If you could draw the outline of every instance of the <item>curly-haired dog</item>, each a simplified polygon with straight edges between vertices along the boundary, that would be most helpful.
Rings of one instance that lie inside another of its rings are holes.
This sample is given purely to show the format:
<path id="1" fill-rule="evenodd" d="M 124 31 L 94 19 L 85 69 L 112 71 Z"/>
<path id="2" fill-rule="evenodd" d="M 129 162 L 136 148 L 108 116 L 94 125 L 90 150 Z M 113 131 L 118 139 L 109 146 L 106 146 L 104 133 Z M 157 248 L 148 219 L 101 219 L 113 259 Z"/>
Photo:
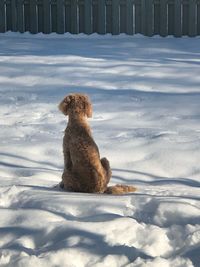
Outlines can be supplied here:
<path id="1" fill-rule="evenodd" d="M 135 191 L 136 189 L 131 186 L 119 185 L 108 187 L 107 186 L 111 177 L 111 171 L 109 161 L 105 158 L 100 159 L 100 156 L 98 148 L 92 137 L 91 131 L 86 118 L 92 116 L 92 107 L 88 97 L 82 94 L 70 94 L 63 99 L 59 106 L 60 111 L 69 117 L 67 126 L 63 140 L 64 166 L 64 170 L 60 186 L 69 191 L 93 193 L 99 193 L 118 194 Z"/>

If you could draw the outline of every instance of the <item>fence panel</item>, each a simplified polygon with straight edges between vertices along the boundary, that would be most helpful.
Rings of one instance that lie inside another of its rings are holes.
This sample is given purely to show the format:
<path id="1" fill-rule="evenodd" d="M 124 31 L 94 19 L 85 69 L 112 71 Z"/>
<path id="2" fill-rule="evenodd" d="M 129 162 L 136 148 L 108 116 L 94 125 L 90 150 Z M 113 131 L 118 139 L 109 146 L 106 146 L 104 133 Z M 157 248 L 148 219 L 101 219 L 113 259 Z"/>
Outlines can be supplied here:
<path id="1" fill-rule="evenodd" d="M 71 5 L 69 0 L 66 2 L 65 9 L 65 32 L 70 32 L 71 30 Z"/>
<path id="2" fill-rule="evenodd" d="M 160 12 L 161 12 L 160 9 L 160 3 L 156 3 L 154 6 L 154 19 L 153 17 L 154 21 L 154 30 L 153 28 L 154 34 L 160 35 L 160 26 L 161 22 L 160 24 L 161 19 Z"/>
<path id="3" fill-rule="evenodd" d="M 112 2 L 110 1 L 106 1 L 106 8 L 105 12 L 106 16 L 106 33 L 112 33 Z"/>
<path id="4" fill-rule="evenodd" d="M 24 33 L 25 32 L 25 28 L 24 13 L 24 5 L 23 0 L 18 0 L 17 11 L 17 28 L 20 33 Z"/>
<path id="5" fill-rule="evenodd" d="M 163 36 L 163 37 L 168 35 L 168 5 L 167 0 L 161 0 L 160 3 L 160 35 Z"/>
<path id="6" fill-rule="evenodd" d="M 174 35 L 175 30 L 174 27 L 175 29 L 174 25 L 175 19 L 174 4 L 170 3 L 168 5 L 168 35 Z"/>
<path id="7" fill-rule="evenodd" d="M 152 36 L 158 34 L 162 36 L 172 35 L 179 37 L 186 35 L 193 37 L 194 36 L 200 35 L 200 0 L 0 0 L 0 32 L 13 31 L 18 31 L 22 33 L 26 31 L 33 33 L 43 32 L 47 34 L 53 32 L 61 34 L 68 32 L 73 34 L 82 33 L 90 34 L 94 32 L 101 34 L 110 33 L 116 35 L 123 33 L 133 35 L 137 32 L 148 36 Z"/>
<path id="8" fill-rule="evenodd" d="M 141 0 L 141 18 L 140 16 L 141 22 L 141 33 L 145 35 L 146 35 L 146 0 Z"/>
<path id="9" fill-rule="evenodd" d="M 146 14 L 145 12 L 146 18 L 146 35 L 149 36 L 153 36 L 154 32 L 154 9 L 153 0 L 146 0 Z"/>
<path id="10" fill-rule="evenodd" d="M 182 34 L 182 24 L 183 20 L 182 16 L 183 10 L 183 5 L 181 5 L 181 0 L 175 0 L 174 5 L 174 34 L 176 37 L 180 37 Z"/>
<path id="11" fill-rule="evenodd" d="M 189 33 L 188 33 L 190 37 L 193 37 L 197 35 L 197 5 L 196 5 L 194 0 L 193 0 L 189 2 Z"/>
<path id="12" fill-rule="evenodd" d="M 64 1 L 62 0 L 57 0 L 57 33 L 61 34 L 65 32 L 65 12 Z"/>
<path id="13" fill-rule="evenodd" d="M 120 33 L 120 15 L 119 10 L 120 12 L 119 0 L 112 0 L 112 27 L 111 33 L 115 35 L 116 35 Z"/>
<path id="14" fill-rule="evenodd" d="M 33 33 L 38 33 L 38 10 L 37 1 L 35 0 L 31 0 L 30 3 L 30 32 Z"/>
<path id="15" fill-rule="evenodd" d="M 135 34 L 135 6 L 133 5 L 133 1 L 131 0 L 126 0 L 126 17 L 125 15 L 126 19 L 126 31 L 125 31 L 128 35 L 132 35 Z"/>
<path id="16" fill-rule="evenodd" d="M 2 33 L 7 31 L 6 15 L 6 6 L 4 2 L 4 1 L 1 0 L 0 3 L 0 32 L 2 32 Z"/>
<path id="17" fill-rule="evenodd" d="M 74 34 L 80 33 L 79 32 L 79 13 L 78 0 L 71 0 L 71 17 L 70 15 L 71 23 L 71 30 L 70 32 Z"/>
<path id="18" fill-rule="evenodd" d="M 188 36 L 188 22 L 187 24 L 189 17 L 189 8 L 188 3 L 184 3 L 182 6 L 182 35 L 186 36 L 187 34 Z"/>
<path id="19" fill-rule="evenodd" d="M 51 20 L 52 32 L 57 32 L 57 4 L 56 2 L 52 2 L 51 8 L 51 12 L 50 17 L 51 15 Z"/>
<path id="20" fill-rule="evenodd" d="M 43 27 L 44 25 L 43 31 L 45 34 L 49 34 L 52 30 L 51 21 L 51 9 L 50 0 L 43 0 L 43 13 L 44 23 Z"/>
<path id="21" fill-rule="evenodd" d="M 126 4 L 125 2 L 121 2 L 119 8 L 119 15 L 120 13 L 119 17 L 120 23 L 119 22 L 120 28 L 120 33 L 122 33 L 126 32 L 126 20 L 124 19 L 126 16 Z"/>
<path id="22" fill-rule="evenodd" d="M 200 35 L 200 0 L 199 3 L 197 6 L 197 35 Z"/>
<path id="23" fill-rule="evenodd" d="M 135 9 L 135 33 L 142 33 L 142 20 L 141 22 L 142 11 L 141 11 L 142 9 L 140 3 L 137 3 L 134 5 Z"/>
<path id="24" fill-rule="evenodd" d="M 16 7 L 17 5 L 16 0 L 11 0 L 11 30 L 14 32 L 18 31 L 17 30 L 17 11 Z"/>
<path id="25" fill-rule="evenodd" d="M 84 5 L 82 1 L 80 0 L 78 0 L 78 26 L 77 31 L 83 33 L 85 30 L 84 23 L 85 25 L 84 7 Z"/>
<path id="26" fill-rule="evenodd" d="M 98 26 L 98 31 L 96 31 L 100 34 L 105 34 L 106 32 L 106 12 L 105 14 L 106 9 L 105 4 L 105 0 L 98 0 L 97 9 L 98 7 L 98 18 L 97 22 Z"/>
<path id="27" fill-rule="evenodd" d="M 84 5 L 84 28 L 85 28 L 84 32 L 87 34 L 91 34 L 92 32 L 93 27 L 92 26 L 92 0 L 85 0 Z"/>

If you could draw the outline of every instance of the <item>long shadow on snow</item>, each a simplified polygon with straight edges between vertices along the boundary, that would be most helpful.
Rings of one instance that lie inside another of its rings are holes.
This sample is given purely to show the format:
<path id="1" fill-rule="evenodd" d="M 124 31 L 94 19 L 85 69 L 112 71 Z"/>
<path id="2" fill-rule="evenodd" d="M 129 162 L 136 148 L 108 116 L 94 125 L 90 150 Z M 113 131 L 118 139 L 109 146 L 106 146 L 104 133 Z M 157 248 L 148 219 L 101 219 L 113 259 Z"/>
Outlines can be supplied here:
<path id="1" fill-rule="evenodd" d="M 31 237 L 33 240 L 35 245 L 37 245 L 38 241 L 41 244 L 43 242 L 43 238 L 45 231 L 36 229 L 32 229 L 27 227 L 13 226 L 15 227 L 8 226 L 10 227 L 1 227 L 0 230 L 1 236 L 7 236 L 5 235 L 13 236 L 13 240 L 12 240 L 1 246 L 1 249 L 17 250 L 17 251 L 29 253 L 27 254 L 32 255 L 34 250 L 30 248 L 28 248 L 19 243 L 18 244 L 18 239 L 23 237 L 26 236 Z"/>
<path id="2" fill-rule="evenodd" d="M 37 161 L 24 156 L 21 156 L 9 153 L 1 152 L 0 153 L 0 157 L 6 157 L 11 160 L 9 161 L 11 162 L 5 161 L 0 161 L 0 166 L 5 167 L 7 167 L 13 169 L 17 169 L 18 172 L 17 173 L 18 176 L 32 176 L 34 171 L 58 172 L 62 170 L 62 168 L 57 165 L 53 163 L 41 161 Z M 11 163 L 12 159 L 18 160 L 22 160 L 26 162 L 26 165 Z M 29 166 L 29 163 L 34 163 L 38 165 L 39 166 Z M 48 166 L 49 167 L 44 167 L 44 166 Z"/>
<path id="3" fill-rule="evenodd" d="M 59 166 L 54 163 L 47 162 L 34 160 L 27 157 L 10 153 L 0 152 L 0 158 L 1 156 L 4 157 L 13 158 L 17 159 L 22 160 L 33 163 L 40 164 L 48 165 L 57 169 L 58 169 L 61 167 Z M 20 167 L 24 168 L 27 166 L 21 166 L 16 164 L 16 165 L 14 164 L 10 164 L 14 166 L 12 167 Z M 11 163 L 0 162 L 0 164 L 9 164 Z"/>
<path id="4" fill-rule="evenodd" d="M 158 176 L 145 172 L 131 170 L 121 169 L 116 169 L 116 168 L 112 171 L 123 172 L 131 173 L 134 175 L 132 181 L 140 184 L 157 185 L 175 184 L 179 184 L 186 185 L 192 187 L 200 187 L 200 182 L 193 180 L 189 178 L 169 178 Z M 144 175 L 152 179 L 154 179 L 154 181 L 148 181 L 140 179 L 134 179 L 134 178 L 137 174 L 142 175 Z M 114 175 L 111 177 L 115 178 L 115 179 L 126 183 L 130 183 L 130 179 L 126 179 L 120 176 Z"/>
<path id="5" fill-rule="evenodd" d="M 27 166 L 14 164 L 10 163 L 2 162 L 0 160 L 0 166 L 8 167 L 10 168 L 25 169 L 35 170 L 50 171 L 60 171 L 60 168 L 59 170 L 57 169 L 53 169 L 41 167 L 29 167 Z"/>
<path id="6" fill-rule="evenodd" d="M 44 253 L 48 253 L 52 251 L 57 251 L 65 249 L 80 249 L 86 253 L 96 255 L 101 257 L 105 257 L 108 255 L 126 256 L 131 263 L 138 257 L 145 259 L 152 259 L 152 257 L 142 252 L 134 247 L 130 247 L 125 245 L 111 245 L 106 242 L 104 236 L 102 235 L 83 230 L 73 228 L 65 227 L 54 229 L 48 234 L 42 233 L 38 236 L 39 231 L 34 231 L 20 227 L 10 227 L 5 229 L 1 229 L 3 233 L 13 233 L 15 236 L 18 232 L 17 237 L 28 235 L 32 236 L 36 244 L 36 248 L 34 249 L 27 248 L 21 244 L 14 241 L 3 246 L 2 249 L 16 250 L 20 252 L 25 252 L 30 255 L 34 255 L 38 256 Z M 71 244 L 69 240 L 73 237 L 78 237 L 78 244 Z M 37 240 L 38 237 L 40 240 Z M 34 235 L 37 234 L 37 236 Z"/>
<path id="7" fill-rule="evenodd" d="M 81 238 L 78 244 L 73 247 L 77 248 L 80 248 L 87 252 L 97 255 L 104 256 L 104 257 L 108 255 L 121 255 L 119 256 L 126 255 L 130 262 L 134 261 L 137 257 L 140 257 L 144 259 L 152 258 L 134 247 L 130 247 L 125 245 L 113 245 L 113 246 L 109 244 L 104 240 L 104 236 L 96 233 L 92 233 L 84 230 L 80 230 L 72 228 L 70 229 L 61 229 L 60 233 L 58 229 L 57 233 L 54 232 L 56 231 L 52 231 L 53 236 L 51 236 L 51 232 L 49 238 L 54 240 L 56 244 L 53 244 L 45 249 L 45 251 L 58 250 L 63 248 L 63 244 L 65 246 L 69 246 L 69 244 L 68 239 L 72 237 L 73 236 L 77 237 L 75 236 L 81 237 Z"/>

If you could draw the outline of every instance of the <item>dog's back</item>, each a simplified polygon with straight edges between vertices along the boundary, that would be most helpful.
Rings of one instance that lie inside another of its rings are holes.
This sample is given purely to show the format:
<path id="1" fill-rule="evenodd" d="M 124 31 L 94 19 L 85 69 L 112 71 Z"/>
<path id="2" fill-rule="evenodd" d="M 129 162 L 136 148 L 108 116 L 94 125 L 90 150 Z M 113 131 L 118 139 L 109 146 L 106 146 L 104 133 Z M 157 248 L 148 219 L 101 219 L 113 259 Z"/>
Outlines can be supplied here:
<path id="1" fill-rule="evenodd" d="M 111 171 L 109 161 L 105 158 L 100 159 L 99 151 L 97 145 L 92 137 L 91 130 L 87 122 L 87 117 L 91 117 L 92 113 L 92 109 L 91 104 L 87 96 L 80 94 L 71 94 L 63 99 L 59 106 L 59 108 L 65 115 L 69 117 L 67 126 L 63 140 L 63 148 L 65 165 L 62 177 L 62 183 L 66 190 L 91 193 L 103 193 L 120 194 L 135 191 L 135 188 L 130 186 L 117 185 L 112 187 L 107 187 L 108 184 L 111 177 Z"/>

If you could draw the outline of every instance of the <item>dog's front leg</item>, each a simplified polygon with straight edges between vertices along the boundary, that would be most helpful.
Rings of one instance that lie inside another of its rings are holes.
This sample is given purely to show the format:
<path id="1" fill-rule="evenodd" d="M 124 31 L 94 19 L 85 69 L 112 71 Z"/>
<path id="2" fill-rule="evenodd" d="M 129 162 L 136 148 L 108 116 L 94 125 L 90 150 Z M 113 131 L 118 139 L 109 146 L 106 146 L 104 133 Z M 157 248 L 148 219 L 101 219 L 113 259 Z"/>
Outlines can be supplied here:
<path id="1" fill-rule="evenodd" d="M 72 163 L 70 153 L 69 151 L 65 151 L 64 154 L 64 169 L 69 170 L 71 171 L 72 169 Z"/>
<path id="2" fill-rule="evenodd" d="M 60 186 L 63 190 L 64 186 L 65 188 L 63 178 L 65 177 L 65 173 L 72 170 L 72 163 L 70 153 L 69 151 L 65 151 L 64 154 L 64 171 L 62 177 L 62 181 L 60 182 Z"/>

